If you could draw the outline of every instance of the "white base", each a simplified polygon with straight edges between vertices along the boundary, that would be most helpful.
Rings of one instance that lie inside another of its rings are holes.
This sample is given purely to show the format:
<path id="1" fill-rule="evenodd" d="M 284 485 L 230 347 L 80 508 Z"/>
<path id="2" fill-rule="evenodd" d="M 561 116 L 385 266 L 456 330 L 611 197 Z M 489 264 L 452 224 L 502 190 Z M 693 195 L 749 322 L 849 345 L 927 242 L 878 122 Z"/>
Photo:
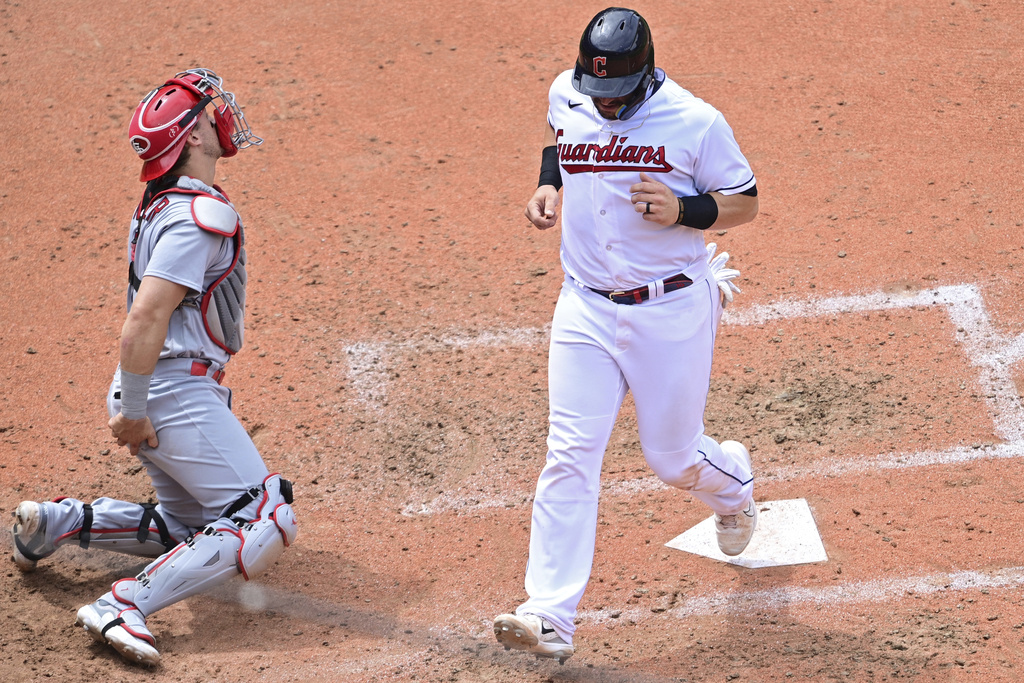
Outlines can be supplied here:
<path id="1" fill-rule="evenodd" d="M 723 555 L 717 545 L 713 515 L 665 544 L 672 548 L 749 568 L 760 568 L 828 561 L 827 556 L 811 512 L 805 499 L 788 500 L 759 502 L 757 527 L 748 547 L 740 555 L 733 557 Z"/>

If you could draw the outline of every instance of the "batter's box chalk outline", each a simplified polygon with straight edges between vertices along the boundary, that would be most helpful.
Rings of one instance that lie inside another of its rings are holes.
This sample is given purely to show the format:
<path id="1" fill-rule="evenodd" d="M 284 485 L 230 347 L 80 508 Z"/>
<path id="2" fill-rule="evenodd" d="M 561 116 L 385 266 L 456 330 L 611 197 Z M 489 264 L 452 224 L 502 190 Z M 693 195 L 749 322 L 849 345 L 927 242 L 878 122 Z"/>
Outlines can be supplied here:
<path id="1" fill-rule="evenodd" d="M 737 556 L 727 556 L 719 550 L 715 537 L 714 515 L 702 521 L 668 542 L 666 546 L 677 550 L 752 569 L 813 563 L 827 561 L 828 557 L 809 506 L 805 499 L 757 502 L 758 516 L 757 526 L 749 544 L 742 554 Z"/>
<path id="2" fill-rule="evenodd" d="M 479 333 L 453 332 L 443 336 L 397 342 L 360 342 L 344 346 L 343 351 L 349 363 L 349 378 L 357 401 L 378 412 L 382 411 L 387 404 L 388 386 L 397 368 L 396 358 L 401 355 L 460 350 L 470 348 L 505 347 L 528 347 L 547 342 L 550 332 L 550 325 L 539 328 L 516 328 L 488 330 Z"/>
<path id="3" fill-rule="evenodd" d="M 979 595 L 999 590 L 1019 591 L 1024 585 L 1024 567 L 1018 566 L 990 571 L 966 570 L 917 576 L 903 576 L 863 581 L 853 581 L 827 586 L 808 587 L 789 585 L 758 591 L 732 591 L 692 597 L 674 604 L 640 608 L 581 610 L 577 616 L 581 622 L 598 624 L 616 620 L 634 623 L 663 617 L 684 619 L 696 616 L 735 615 L 787 611 L 792 612 L 824 609 L 842 609 L 848 606 L 856 608 L 865 603 L 915 598 L 944 593 L 975 593 Z"/>
<path id="4" fill-rule="evenodd" d="M 806 467 L 776 467 L 769 476 L 758 475 L 759 481 L 783 480 L 790 481 L 805 477 L 840 476 L 881 469 L 901 469 L 968 462 L 983 459 L 1014 458 L 1024 457 L 1024 407 L 1012 377 L 1013 365 L 1024 358 L 1024 335 L 1009 336 L 998 333 L 989 316 L 978 286 L 963 284 L 897 293 L 879 292 L 857 295 L 782 301 L 743 308 L 734 304 L 723 313 L 723 325 L 752 326 L 778 321 L 916 308 L 943 307 L 955 329 L 954 340 L 972 366 L 977 370 L 980 391 L 994 424 L 995 434 L 1003 443 L 978 447 L 963 447 L 914 453 L 892 453 L 858 459 L 825 459 L 814 464 L 813 470 Z M 350 379 L 358 400 L 379 411 L 386 406 L 387 385 L 397 368 L 393 365 L 400 354 L 461 348 L 547 344 L 550 326 L 542 328 L 497 329 L 476 334 L 456 332 L 440 338 L 394 343 L 359 343 L 344 347 L 350 366 Z M 445 493 L 427 503 L 410 504 L 403 512 L 408 515 L 431 514 L 448 511 L 467 512 L 483 508 L 519 506 L 528 495 L 521 491 L 485 493 L 495 485 L 486 472 L 467 479 L 462 489 Z M 633 480 L 605 482 L 602 486 L 602 496 L 629 495 L 668 488 L 653 475 Z"/>

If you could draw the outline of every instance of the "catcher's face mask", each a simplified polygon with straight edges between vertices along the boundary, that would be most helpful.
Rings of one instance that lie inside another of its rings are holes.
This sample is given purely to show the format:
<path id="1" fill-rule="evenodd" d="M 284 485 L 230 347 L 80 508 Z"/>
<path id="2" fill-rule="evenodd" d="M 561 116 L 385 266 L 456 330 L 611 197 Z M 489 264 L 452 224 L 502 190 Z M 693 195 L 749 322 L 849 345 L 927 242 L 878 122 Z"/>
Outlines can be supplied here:
<path id="1" fill-rule="evenodd" d="M 226 157 L 234 156 L 241 149 L 262 144 L 263 140 L 253 134 L 241 110 L 237 104 L 234 93 L 223 90 L 222 81 L 212 70 L 197 68 L 178 73 L 169 83 L 180 82 L 184 85 L 192 87 L 202 98 L 189 112 L 190 118 L 198 115 L 207 105 L 212 103 L 214 107 L 214 118 L 219 141 Z"/>

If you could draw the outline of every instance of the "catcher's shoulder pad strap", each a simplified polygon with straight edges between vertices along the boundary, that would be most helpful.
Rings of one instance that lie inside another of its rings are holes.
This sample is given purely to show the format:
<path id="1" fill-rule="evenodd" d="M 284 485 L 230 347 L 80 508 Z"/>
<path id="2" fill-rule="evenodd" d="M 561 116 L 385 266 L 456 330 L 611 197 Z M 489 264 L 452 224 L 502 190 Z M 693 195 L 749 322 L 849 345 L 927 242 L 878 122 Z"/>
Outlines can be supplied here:
<path id="1" fill-rule="evenodd" d="M 238 230 L 239 216 L 233 207 L 228 203 L 210 195 L 200 194 L 192 198 L 191 207 L 192 216 L 196 224 L 203 229 L 227 237 L 234 236 Z"/>

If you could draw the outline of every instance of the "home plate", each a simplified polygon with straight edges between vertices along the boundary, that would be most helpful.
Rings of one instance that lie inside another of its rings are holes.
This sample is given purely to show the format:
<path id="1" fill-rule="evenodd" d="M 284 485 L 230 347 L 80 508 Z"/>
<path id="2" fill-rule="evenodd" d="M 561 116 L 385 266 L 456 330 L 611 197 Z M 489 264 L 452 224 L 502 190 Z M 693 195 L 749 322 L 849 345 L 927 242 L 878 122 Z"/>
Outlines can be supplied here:
<path id="1" fill-rule="evenodd" d="M 792 500 L 768 501 L 758 503 L 758 518 L 757 525 L 750 543 L 741 555 L 733 557 L 727 556 L 718 549 L 713 515 L 665 544 L 672 548 L 749 568 L 760 568 L 828 561 L 827 556 L 811 512 L 805 498 Z"/>

